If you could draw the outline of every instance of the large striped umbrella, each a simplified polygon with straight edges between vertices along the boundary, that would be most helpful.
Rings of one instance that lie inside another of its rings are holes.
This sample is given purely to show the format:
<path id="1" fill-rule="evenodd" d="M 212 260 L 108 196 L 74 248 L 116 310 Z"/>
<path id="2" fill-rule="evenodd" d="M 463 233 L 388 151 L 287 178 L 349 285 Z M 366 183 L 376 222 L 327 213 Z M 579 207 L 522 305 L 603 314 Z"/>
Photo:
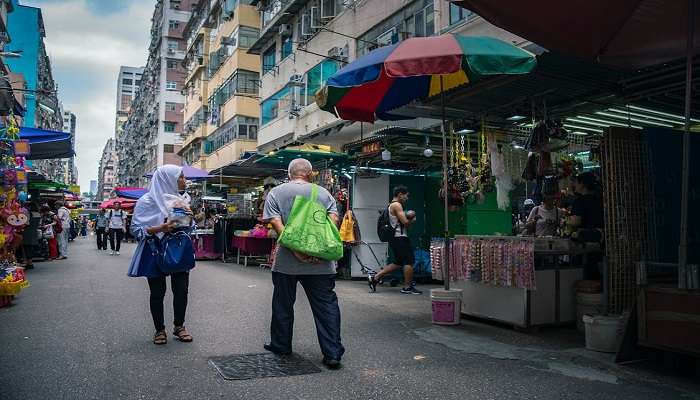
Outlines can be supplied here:
<path id="1" fill-rule="evenodd" d="M 536 66 L 536 59 L 534 55 L 513 45 L 491 37 L 451 35 L 446 34 L 441 36 L 412 38 L 393 45 L 379 48 L 359 58 L 338 71 L 327 80 L 326 84 L 316 95 L 316 101 L 320 108 L 333 113 L 344 120 L 365 121 L 406 119 L 406 117 L 392 115 L 390 111 L 416 100 L 437 95 L 444 91 L 478 80 L 485 76 L 507 74 L 526 74 Z"/>
<path id="2" fill-rule="evenodd" d="M 340 118 L 348 120 L 372 122 L 378 119 L 385 120 L 408 119 L 403 116 L 392 115 L 391 111 L 419 99 L 440 95 L 443 112 L 442 137 L 442 158 L 443 174 L 445 243 L 449 252 L 449 228 L 448 211 L 446 123 L 444 115 L 444 92 L 467 83 L 476 81 L 486 76 L 509 74 L 527 74 L 536 66 L 536 59 L 534 55 L 513 45 L 494 38 L 446 34 L 434 37 L 411 38 L 397 44 L 377 49 L 357 59 L 331 76 L 324 87 L 316 94 L 316 101 L 321 109 L 334 113 Z M 449 271 L 449 259 L 444 264 L 446 290 L 450 290 Z"/>

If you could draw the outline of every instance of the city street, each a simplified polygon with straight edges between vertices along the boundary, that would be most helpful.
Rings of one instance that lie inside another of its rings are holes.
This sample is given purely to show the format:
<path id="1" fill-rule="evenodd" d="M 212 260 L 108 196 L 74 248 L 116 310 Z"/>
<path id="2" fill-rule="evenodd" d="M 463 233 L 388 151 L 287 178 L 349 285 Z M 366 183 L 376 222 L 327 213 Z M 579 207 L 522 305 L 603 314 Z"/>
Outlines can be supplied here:
<path id="1" fill-rule="evenodd" d="M 0 309 L 0 353 L 5 357 L 0 364 L 4 399 L 205 399 L 224 398 L 268 399 L 281 398 L 304 399 L 565 399 L 700 399 L 700 388 L 689 379 L 656 375 L 633 366 L 619 367 L 610 362 L 611 356 L 586 351 L 572 329 L 544 330 L 535 334 L 517 333 L 511 329 L 467 320 L 458 328 L 431 326 L 428 287 L 422 296 L 401 295 L 398 288 L 382 287 L 374 294 L 368 294 L 366 285 L 359 281 L 339 281 L 337 287 L 343 319 L 343 339 L 347 350 L 341 370 L 291 377 L 225 381 L 208 362 L 214 356 L 265 352 L 261 345 L 268 339 L 271 286 L 269 271 L 218 262 L 200 262 L 191 275 L 187 326 L 195 342 L 179 343 L 170 334 L 167 346 L 152 345 L 153 328 L 148 310 L 148 290 L 145 280 L 125 276 L 134 244 L 126 245 L 119 257 L 95 250 L 93 240 L 77 239 L 71 246 L 69 260 L 37 264 L 27 275 L 32 285 L 20 294 L 12 307 Z M 309 305 L 300 289 L 295 324 L 295 352 L 322 367 Z M 166 322 L 172 319 L 170 292 L 166 297 Z"/>

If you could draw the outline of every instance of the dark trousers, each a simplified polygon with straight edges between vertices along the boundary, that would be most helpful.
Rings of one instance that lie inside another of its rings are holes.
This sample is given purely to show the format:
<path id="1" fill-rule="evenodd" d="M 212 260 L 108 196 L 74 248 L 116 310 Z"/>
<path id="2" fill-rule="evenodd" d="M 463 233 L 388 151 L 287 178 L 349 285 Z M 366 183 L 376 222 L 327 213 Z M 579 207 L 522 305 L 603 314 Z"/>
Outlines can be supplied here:
<path id="1" fill-rule="evenodd" d="M 109 235 L 110 249 L 113 251 L 120 251 L 120 248 L 121 242 L 123 238 L 123 233 L 122 229 L 109 229 Z M 116 246 L 115 243 L 115 239 L 116 241 Z"/>
<path id="2" fill-rule="evenodd" d="M 97 246 L 99 250 L 103 250 L 102 249 L 106 250 L 107 248 L 107 238 L 106 229 L 102 227 L 98 227 L 97 229 L 96 227 L 96 234 Z"/>
<path id="3" fill-rule="evenodd" d="M 180 272 L 171 275 L 171 287 L 173 294 L 174 326 L 183 326 L 184 322 L 188 299 L 189 272 Z M 147 279 L 150 290 L 150 308 L 154 324 L 156 331 L 164 330 L 164 308 L 163 301 L 167 289 L 166 282 L 166 276 Z"/>
<path id="4" fill-rule="evenodd" d="M 271 346 L 282 352 L 292 352 L 292 342 L 294 315 L 294 305 L 296 298 L 297 281 L 302 284 L 310 304 L 314 318 L 319 342 L 323 355 L 328 358 L 340 360 L 345 351 L 341 341 L 340 329 L 341 325 L 341 319 L 337 296 L 334 290 L 335 284 L 334 275 L 289 275 L 276 272 L 272 272 L 272 278 L 274 287 L 272 303 Z"/>

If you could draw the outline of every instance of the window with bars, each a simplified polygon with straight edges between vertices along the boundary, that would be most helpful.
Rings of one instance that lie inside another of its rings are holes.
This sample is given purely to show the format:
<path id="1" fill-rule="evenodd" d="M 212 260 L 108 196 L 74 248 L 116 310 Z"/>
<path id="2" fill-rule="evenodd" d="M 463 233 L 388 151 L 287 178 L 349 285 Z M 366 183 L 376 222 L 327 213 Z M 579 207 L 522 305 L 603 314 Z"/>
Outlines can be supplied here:
<path id="1" fill-rule="evenodd" d="M 257 95 L 259 91 L 259 74 L 256 72 L 245 70 L 236 70 L 224 83 L 217 88 L 209 99 L 209 104 L 212 109 L 216 109 L 228 101 L 232 97 L 236 95 Z"/>
<path id="2" fill-rule="evenodd" d="M 262 58 L 262 70 L 263 74 L 268 72 L 275 68 L 276 62 L 276 44 L 274 44 L 264 52 Z"/>
<path id="3" fill-rule="evenodd" d="M 210 154 L 238 139 L 248 139 L 252 140 L 257 139 L 258 124 L 259 122 L 258 118 L 242 116 L 235 116 L 228 121 L 207 138 L 205 145 L 205 153 Z"/>
<path id="4" fill-rule="evenodd" d="M 165 109 L 166 111 L 175 112 L 176 110 L 176 103 L 170 102 L 166 102 L 165 105 Z"/>
<path id="5" fill-rule="evenodd" d="M 165 121 L 163 122 L 164 132 L 175 132 L 176 128 L 176 124 L 175 122 Z"/>
<path id="6" fill-rule="evenodd" d="M 166 90 L 172 91 L 176 91 L 177 89 L 177 82 L 173 81 L 166 81 Z"/>
<path id="7" fill-rule="evenodd" d="M 163 148 L 164 153 L 174 153 L 174 145 L 172 144 L 165 144 L 164 143 Z"/>

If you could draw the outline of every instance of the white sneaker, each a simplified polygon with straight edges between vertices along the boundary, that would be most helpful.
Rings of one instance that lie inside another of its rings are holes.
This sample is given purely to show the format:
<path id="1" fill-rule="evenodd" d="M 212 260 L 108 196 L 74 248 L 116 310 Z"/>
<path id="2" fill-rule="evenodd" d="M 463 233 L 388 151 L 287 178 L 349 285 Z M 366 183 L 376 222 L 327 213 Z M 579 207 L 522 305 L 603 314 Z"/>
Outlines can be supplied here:
<path id="1" fill-rule="evenodd" d="M 115 251 L 111 251 L 110 254 L 111 255 L 115 255 Z"/>
<path id="2" fill-rule="evenodd" d="M 120 254 L 118 250 L 116 253 L 116 255 L 119 255 Z"/>

